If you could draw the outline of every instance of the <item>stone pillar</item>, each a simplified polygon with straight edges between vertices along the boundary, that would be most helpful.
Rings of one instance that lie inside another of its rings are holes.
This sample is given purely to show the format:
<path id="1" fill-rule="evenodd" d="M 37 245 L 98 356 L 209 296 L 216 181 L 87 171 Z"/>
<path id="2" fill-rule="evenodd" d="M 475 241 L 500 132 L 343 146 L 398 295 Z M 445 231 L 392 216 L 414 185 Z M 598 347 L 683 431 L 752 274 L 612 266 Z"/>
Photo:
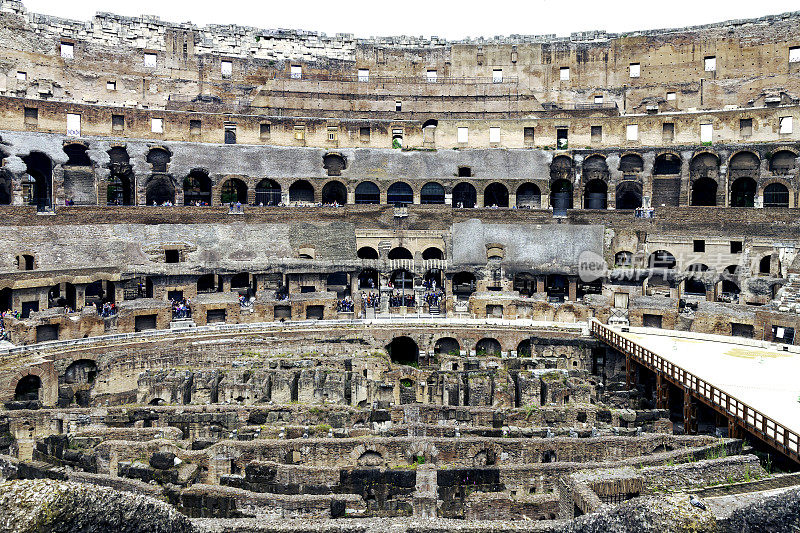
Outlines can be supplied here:
<path id="1" fill-rule="evenodd" d="M 75 311 L 79 310 L 85 306 L 85 302 L 86 284 L 75 284 Z"/>
<path id="2" fill-rule="evenodd" d="M 509 192 L 508 201 L 509 207 L 514 207 L 516 204 L 516 193 L 514 192 Z"/>
<path id="3" fill-rule="evenodd" d="M 570 301 L 577 301 L 577 278 L 569 278 L 568 297 Z"/>
<path id="4" fill-rule="evenodd" d="M 437 517 L 438 497 L 437 469 L 432 463 L 426 463 L 422 465 L 419 465 L 416 471 L 416 482 L 415 491 L 412 497 L 413 511 L 413 517 L 420 519 L 433 519 Z"/>
<path id="5" fill-rule="evenodd" d="M 539 293 L 544 293 L 546 290 L 546 280 L 545 276 L 537 276 L 536 279 L 536 292 Z"/>

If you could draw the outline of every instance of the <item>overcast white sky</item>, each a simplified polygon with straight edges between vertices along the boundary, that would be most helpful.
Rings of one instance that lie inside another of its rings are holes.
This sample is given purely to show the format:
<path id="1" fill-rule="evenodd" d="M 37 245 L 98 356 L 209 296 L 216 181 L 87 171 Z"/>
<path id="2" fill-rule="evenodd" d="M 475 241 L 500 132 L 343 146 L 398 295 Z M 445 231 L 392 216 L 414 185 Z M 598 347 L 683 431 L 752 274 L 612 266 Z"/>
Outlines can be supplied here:
<path id="1" fill-rule="evenodd" d="M 87 21 L 99 10 L 130 16 L 152 14 L 171 22 L 191 22 L 198 25 L 215 24 L 236 24 L 266 28 L 286 28 L 312 30 L 329 34 L 350 33 L 360 37 L 398 35 L 434 35 L 450 39 L 469 37 L 520 34 L 554 34 L 565 36 L 572 32 L 598 29 L 613 32 L 688 26 L 739 18 L 750 18 L 800 9 L 798 0 L 773 0 L 769 2 L 734 0 L 670 0 L 658 2 L 651 0 L 600 1 L 596 0 L 488 0 L 480 2 L 472 0 L 294 0 L 228 1 L 192 0 L 138 0 L 134 2 L 112 2 L 97 0 L 22 0 L 29 11 Z"/>

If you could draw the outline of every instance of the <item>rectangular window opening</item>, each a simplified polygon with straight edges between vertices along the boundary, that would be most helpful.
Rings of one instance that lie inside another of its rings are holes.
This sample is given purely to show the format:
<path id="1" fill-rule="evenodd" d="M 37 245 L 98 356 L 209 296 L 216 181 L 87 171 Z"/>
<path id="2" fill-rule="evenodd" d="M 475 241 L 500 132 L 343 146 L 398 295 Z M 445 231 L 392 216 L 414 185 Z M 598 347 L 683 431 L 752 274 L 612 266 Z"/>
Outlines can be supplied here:
<path id="1" fill-rule="evenodd" d="M 106 84 L 106 89 L 109 91 L 116 91 L 116 81 L 107 81 Z"/>
<path id="2" fill-rule="evenodd" d="M 232 76 L 232 61 L 222 60 L 220 66 L 221 64 L 221 74 L 223 79 L 230 79 Z"/>
<path id="3" fill-rule="evenodd" d="M 535 143 L 535 127 L 524 127 L 523 130 L 524 143 L 529 146 Z"/>
<path id="4" fill-rule="evenodd" d="M 499 127 L 490 127 L 489 135 L 489 139 L 490 143 L 497 144 L 501 143 L 500 142 L 501 135 L 501 131 Z"/>
<path id="5" fill-rule="evenodd" d="M 435 83 L 438 79 L 438 75 L 437 70 L 427 70 L 426 75 L 427 82 L 431 83 Z"/>
<path id="6" fill-rule="evenodd" d="M 329 142 L 334 142 L 338 140 L 338 127 L 334 126 L 329 126 L 327 129 L 327 133 L 328 137 L 327 138 Z"/>
<path id="7" fill-rule="evenodd" d="M 402 103 L 400 100 L 396 100 L 395 103 L 395 111 L 397 112 L 401 112 L 402 110 Z"/>
<path id="8" fill-rule="evenodd" d="M 224 123 L 224 144 L 236 144 L 236 123 Z"/>
<path id="9" fill-rule="evenodd" d="M 666 95 L 666 100 L 669 101 L 676 101 L 676 92 L 667 92 Z"/>
<path id="10" fill-rule="evenodd" d="M 20 81 L 26 81 L 27 79 L 27 73 L 22 71 L 18 71 L 16 74 L 16 79 Z"/>
<path id="11" fill-rule="evenodd" d="M 789 50 L 789 62 L 792 63 L 799 63 L 800 61 L 800 47 L 790 47 Z"/>
<path id="12" fill-rule="evenodd" d="M 701 131 L 700 132 L 700 139 L 702 144 L 711 144 L 713 140 L 713 129 L 712 124 L 701 124 L 700 127 Z"/>
<path id="13" fill-rule="evenodd" d="M 675 130 L 674 123 L 664 123 L 662 127 L 662 142 L 671 142 L 674 140 Z"/>
<path id="14" fill-rule="evenodd" d="M 604 99 L 603 95 L 594 95 L 594 104 L 602 104 L 604 100 Z"/>
<path id="15" fill-rule="evenodd" d="M 630 78 L 639 78 L 640 76 L 640 63 L 631 63 L 629 66 L 629 70 Z"/>
<path id="16" fill-rule="evenodd" d="M 190 120 L 189 125 L 189 131 L 190 135 L 200 135 L 201 133 L 201 129 L 202 125 L 201 120 Z"/>
<path id="17" fill-rule="evenodd" d="M 151 133 L 164 133 L 164 122 L 162 118 L 151 118 Z"/>
<path id="18" fill-rule="evenodd" d="M 290 77 L 293 79 L 301 79 L 302 77 L 302 67 L 299 65 L 291 65 L 290 68 Z"/>
<path id="19" fill-rule="evenodd" d="M 740 136 L 744 138 L 752 136 L 753 128 L 753 123 L 752 119 L 740 119 Z"/>
<path id="20" fill-rule="evenodd" d="M 81 115 L 79 114 L 67 113 L 67 135 L 72 136 L 79 137 L 81 134 Z"/>
<path id="21" fill-rule="evenodd" d="M 24 107 L 24 124 L 30 126 L 38 126 L 38 108 Z"/>
<path id="22" fill-rule="evenodd" d="M 793 117 L 789 116 L 785 117 L 779 117 L 779 134 L 791 134 L 793 131 Z"/>
<path id="23" fill-rule="evenodd" d="M 563 81 L 569 81 L 570 77 L 570 68 L 568 67 L 561 67 L 560 70 L 560 80 Z"/>
<path id="24" fill-rule="evenodd" d="M 112 115 L 112 131 L 116 131 L 119 132 L 124 130 L 124 115 Z"/>
<path id="25" fill-rule="evenodd" d="M 468 128 L 466 127 L 458 127 L 457 130 L 457 142 L 460 144 L 466 144 L 468 141 Z"/>
<path id="26" fill-rule="evenodd" d="M 74 58 L 74 44 L 65 42 L 62 42 L 60 46 L 60 54 L 62 58 L 66 59 L 70 59 Z"/>
<path id="27" fill-rule="evenodd" d="M 368 82 L 369 80 L 370 73 L 369 69 L 358 69 L 358 81 L 361 82 Z"/>
<path id="28" fill-rule="evenodd" d="M 704 70 L 707 72 L 712 72 L 716 71 L 716 57 L 714 56 L 706 56 L 704 59 Z"/>
<path id="29" fill-rule="evenodd" d="M 359 131 L 360 141 L 363 142 L 369 142 L 370 138 L 370 128 L 368 127 L 360 127 Z"/>
<path id="30" fill-rule="evenodd" d="M 556 141 L 557 149 L 568 149 L 568 128 L 557 128 L 556 133 Z"/>
<path id="31" fill-rule="evenodd" d="M 626 127 L 626 140 L 631 141 L 638 141 L 638 124 L 628 124 Z"/>
<path id="32" fill-rule="evenodd" d="M 270 139 L 271 135 L 271 124 L 267 123 L 261 123 L 260 126 L 260 138 L 262 141 Z"/>
<path id="33" fill-rule="evenodd" d="M 743 242 L 741 241 L 730 241 L 730 253 L 733 254 L 737 254 L 742 253 L 743 247 Z"/>
<path id="34" fill-rule="evenodd" d="M 593 143 L 602 143 L 602 126 L 590 126 L 591 142 Z"/>
<path id="35" fill-rule="evenodd" d="M 701 253 L 705 252 L 705 240 L 694 240 L 693 243 L 693 251 L 696 252 Z"/>
<path id="36" fill-rule="evenodd" d="M 305 126 L 294 126 L 294 139 L 298 141 L 304 141 L 305 139 Z"/>
<path id="37" fill-rule="evenodd" d="M 494 69 L 492 73 L 492 79 L 493 83 L 502 83 L 503 81 L 503 70 L 501 69 Z"/>
<path id="38" fill-rule="evenodd" d="M 147 67 L 153 68 L 157 66 L 157 55 L 154 53 L 145 53 L 144 56 L 144 66 Z"/>

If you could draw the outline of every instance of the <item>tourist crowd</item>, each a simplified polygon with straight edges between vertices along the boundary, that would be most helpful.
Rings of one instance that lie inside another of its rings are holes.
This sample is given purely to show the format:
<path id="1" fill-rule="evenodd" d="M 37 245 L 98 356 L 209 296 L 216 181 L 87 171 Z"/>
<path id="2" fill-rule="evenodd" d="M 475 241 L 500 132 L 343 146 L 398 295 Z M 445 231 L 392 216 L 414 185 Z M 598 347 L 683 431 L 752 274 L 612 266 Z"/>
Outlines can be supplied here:
<path id="1" fill-rule="evenodd" d="M 191 309 L 187 300 L 185 298 L 180 300 L 172 300 L 173 318 L 180 319 L 187 318 L 191 318 Z"/>

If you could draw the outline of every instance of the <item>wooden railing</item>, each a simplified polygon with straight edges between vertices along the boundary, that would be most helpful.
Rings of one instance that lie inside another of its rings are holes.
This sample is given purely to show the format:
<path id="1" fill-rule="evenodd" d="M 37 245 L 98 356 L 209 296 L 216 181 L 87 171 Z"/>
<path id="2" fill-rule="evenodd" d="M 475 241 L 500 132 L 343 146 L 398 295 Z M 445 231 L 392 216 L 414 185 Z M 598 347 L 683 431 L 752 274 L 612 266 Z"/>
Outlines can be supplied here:
<path id="1" fill-rule="evenodd" d="M 593 319 L 590 326 L 592 334 L 646 368 L 661 374 L 678 386 L 682 387 L 727 416 L 734 422 L 760 438 L 795 461 L 800 462 L 800 435 L 761 412 L 718 388 L 702 378 L 669 361 L 616 332 L 611 328 Z"/>

